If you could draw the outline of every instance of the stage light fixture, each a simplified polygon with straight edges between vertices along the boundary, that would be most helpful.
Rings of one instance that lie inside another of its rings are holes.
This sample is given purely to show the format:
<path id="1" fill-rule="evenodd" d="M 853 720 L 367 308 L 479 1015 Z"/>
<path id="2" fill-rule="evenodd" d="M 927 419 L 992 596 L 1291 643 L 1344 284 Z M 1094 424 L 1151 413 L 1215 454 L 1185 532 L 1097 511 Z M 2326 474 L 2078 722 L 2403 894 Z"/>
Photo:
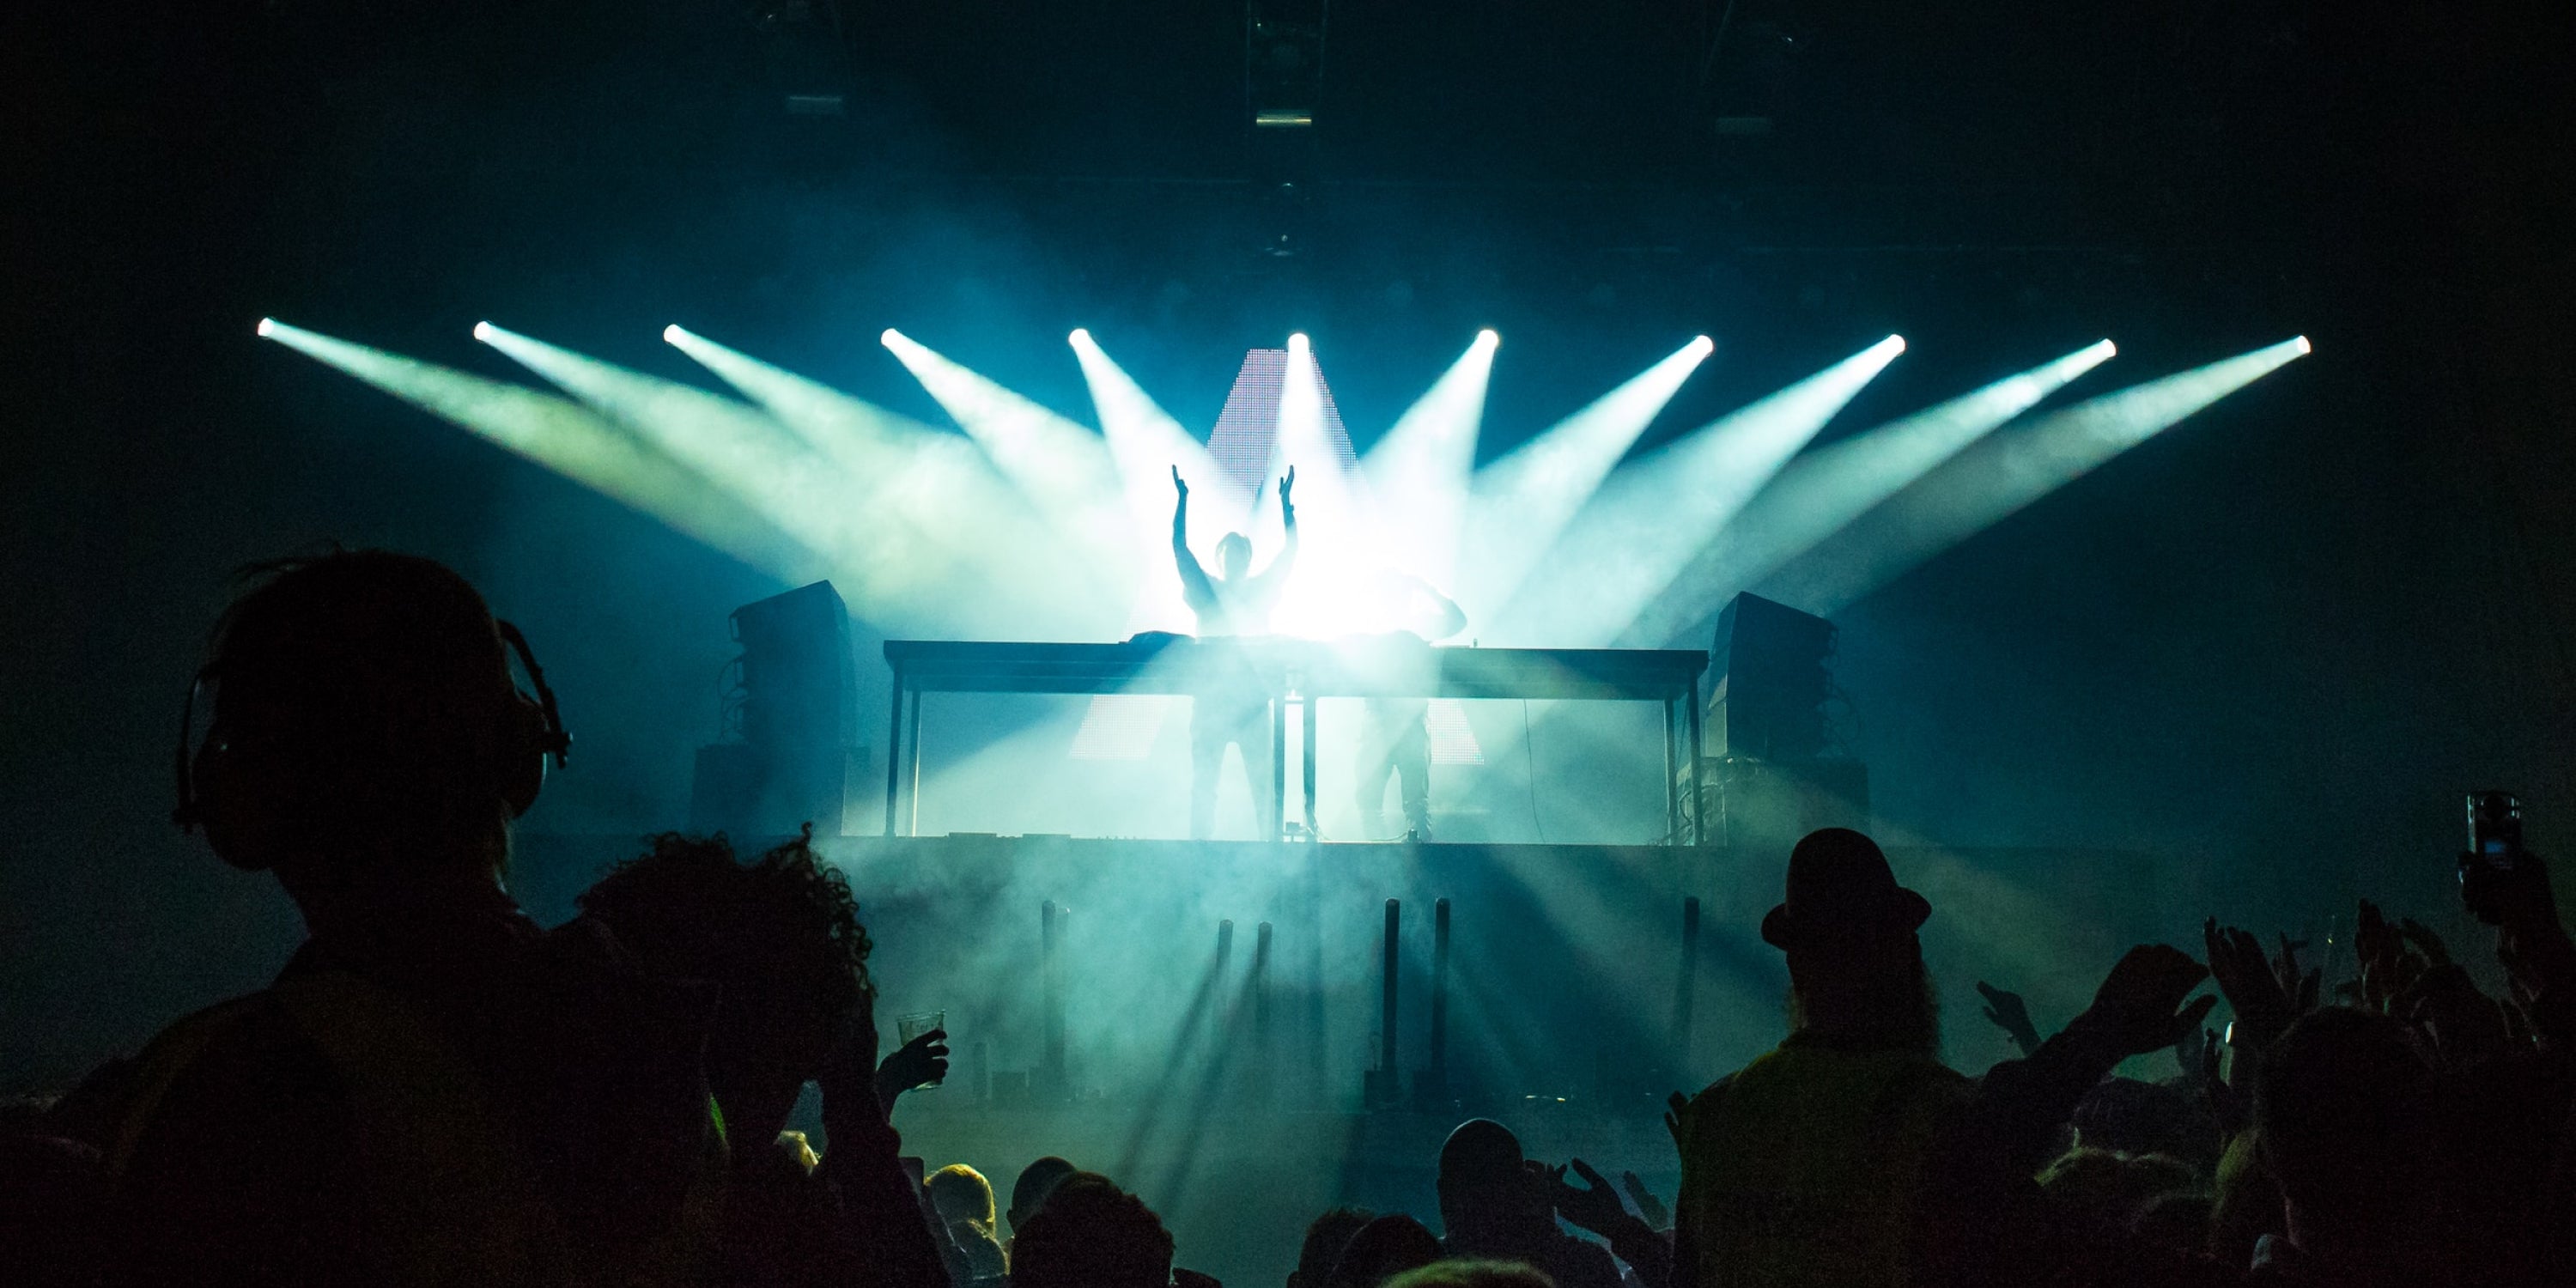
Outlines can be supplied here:
<path id="1" fill-rule="evenodd" d="M 689 333 L 677 324 L 669 324 L 662 330 L 662 337 L 666 342 L 676 346 L 682 346 Z"/>
<path id="2" fill-rule="evenodd" d="M 2305 355 L 2312 352 L 2312 346 L 2307 337 L 2301 335 L 2293 338 L 2298 354 Z"/>
<path id="3" fill-rule="evenodd" d="M 1077 327 L 1068 335 L 1068 342 L 1079 347 L 1091 341 L 1091 336 L 1087 329 Z"/>
<path id="4" fill-rule="evenodd" d="M 1309 338 L 1303 333 L 1292 333 L 1288 339 L 1288 348 L 1291 353 L 1301 353 L 1308 352 L 1310 348 Z"/>
<path id="5" fill-rule="evenodd" d="M 1720 605 L 1983 437 L 2113 355 L 2115 347 L 2107 339 L 1967 394 L 1796 457 L 1701 549 L 1695 559 L 1616 639 L 1622 646 L 1655 647 L 1695 634 Z"/>
<path id="6" fill-rule="evenodd" d="M 1488 348 L 1496 347 L 1499 343 L 1499 336 L 1497 332 L 1491 329 L 1483 329 L 1477 333 L 1476 342 Z"/>
<path id="7" fill-rule="evenodd" d="M 271 318 L 261 318 L 255 326 L 255 335 L 261 338 L 267 338 L 271 336 L 277 324 Z"/>
<path id="8" fill-rule="evenodd" d="M 1609 645 L 1693 562 L 1701 548 L 1865 386 L 1904 349 L 1902 337 L 1892 335 L 1855 355 L 1708 424 L 1622 468 L 1605 482 L 1504 614 L 1491 623 L 1492 637 L 1585 647 Z"/>
<path id="9" fill-rule="evenodd" d="M 478 321 L 472 329 L 472 337 L 478 341 L 491 343 L 494 328 L 487 322 Z"/>
<path id="10" fill-rule="evenodd" d="M 2295 339 L 2093 398 L 1980 442 L 1794 561 L 1757 587 L 1761 594 L 1828 614 L 2261 377 L 2308 352 L 2303 337 Z"/>

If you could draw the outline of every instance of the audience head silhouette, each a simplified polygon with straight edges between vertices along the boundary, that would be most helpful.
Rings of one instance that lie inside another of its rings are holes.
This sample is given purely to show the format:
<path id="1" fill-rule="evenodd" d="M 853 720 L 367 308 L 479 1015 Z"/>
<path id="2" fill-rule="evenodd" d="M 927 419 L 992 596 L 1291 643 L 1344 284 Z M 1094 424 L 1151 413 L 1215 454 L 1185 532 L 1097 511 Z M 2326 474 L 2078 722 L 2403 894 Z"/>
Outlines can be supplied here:
<path id="1" fill-rule="evenodd" d="M 1061 1157 L 1043 1156 L 1025 1166 L 1015 1181 L 1006 1218 L 1015 1236 L 1044 1205 L 1055 1188 L 1078 1171 L 1073 1164 Z"/>
<path id="2" fill-rule="evenodd" d="M 521 695 L 510 676 L 505 638 L 516 639 L 464 577 L 431 560 L 383 551 L 356 550 L 278 561 L 252 569 L 254 584 L 221 617 L 200 685 L 211 692 L 211 721 L 201 744 L 181 748 L 180 822 L 203 825 L 216 852 L 237 867 L 275 870 L 293 893 L 456 876 L 490 881 L 507 860 L 507 822 L 532 804 L 543 781 L 545 757 L 566 745 L 546 703 Z"/>
<path id="3" fill-rule="evenodd" d="M 1529 1265 L 1512 1261 L 1459 1259 L 1439 1262 L 1400 1275 L 1388 1281 L 1389 1288 L 1557 1288 L 1555 1280 Z"/>
<path id="4" fill-rule="evenodd" d="M 970 1223 L 988 1234 L 996 1222 L 995 1197 L 987 1179 L 973 1167 L 961 1163 L 945 1166 L 925 1178 L 924 1187 L 935 1211 L 945 1223 Z"/>
<path id="5" fill-rule="evenodd" d="M 1792 1027 L 1890 1045 L 1928 1049 L 1938 1046 L 1938 1020 L 1917 932 L 1932 913 L 1927 899 L 1897 884 L 1886 856 L 1871 838 L 1851 829 L 1829 828 L 1810 833 L 1795 845 L 1788 863 L 1785 901 L 1771 910 L 1760 923 L 1763 940 L 1785 951 L 1792 984 Z"/>
<path id="6" fill-rule="evenodd" d="M 1441 1242 L 1423 1223 L 1408 1215 L 1398 1213 L 1381 1216 L 1369 1221 L 1351 1235 L 1327 1281 L 1331 1288 L 1377 1288 L 1393 1277 L 1438 1262 L 1444 1253 Z"/>
<path id="7" fill-rule="evenodd" d="M 1366 1209 L 1354 1207 L 1337 1207 L 1326 1211 L 1309 1224 L 1301 1244 L 1297 1267 L 1291 1271 L 1288 1280 L 1289 1288 L 1323 1288 L 1330 1280 L 1344 1250 L 1358 1231 L 1374 1219 L 1375 1214 Z"/>
<path id="8" fill-rule="evenodd" d="M 1440 1212 L 1448 1245 L 1453 1251 L 1496 1252 L 1524 1250 L 1537 1229 L 1554 1230 L 1550 1205 L 1533 1178 L 1517 1136 L 1497 1121 L 1473 1118 L 1459 1125 L 1447 1138 L 1440 1152 L 1437 1179 Z"/>
<path id="9" fill-rule="evenodd" d="M 2262 1162 L 2281 1190 L 2291 1240 L 2309 1251 L 2323 1253 L 2384 1244 L 2409 1232 L 2430 1171 L 2429 1135 L 2435 1104 L 2431 1074 L 2400 1022 L 2379 1014 L 2338 1007 L 2314 1011 L 2294 1023 L 2266 1052 L 2254 1081 L 2254 1131 Z"/>
<path id="10" fill-rule="evenodd" d="M 1062 1179 L 1037 1212 L 1018 1228 L 1012 1263 L 1013 1288 L 1170 1288 L 1174 1241 L 1157 1215 L 1140 1200 L 1098 1174 L 1077 1172 Z"/>
<path id="11" fill-rule="evenodd" d="M 621 864 L 578 898 L 583 913 L 608 927 L 653 975 L 714 983 L 720 992 L 705 1057 L 708 1084 L 737 1139 L 764 1142 L 782 1130 L 804 1083 L 814 1076 L 846 1023 L 874 994 L 866 963 L 871 945 L 846 878 L 814 855 L 807 832 L 744 864 L 724 839 L 662 834 L 648 854 Z"/>

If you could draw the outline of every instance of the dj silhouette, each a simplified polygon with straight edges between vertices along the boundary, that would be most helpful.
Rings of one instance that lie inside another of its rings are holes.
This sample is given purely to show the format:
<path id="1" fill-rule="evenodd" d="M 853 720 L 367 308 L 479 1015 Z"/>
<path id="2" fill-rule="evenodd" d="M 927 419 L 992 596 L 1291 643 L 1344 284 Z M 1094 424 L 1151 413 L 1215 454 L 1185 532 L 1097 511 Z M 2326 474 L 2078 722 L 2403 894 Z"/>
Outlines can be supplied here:
<path id="1" fill-rule="evenodd" d="M 1220 574 L 1212 576 L 1187 545 L 1188 486 L 1175 465 L 1172 474 L 1177 493 L 1171 547 L 1187 604 L 1195 616 L 1201 638 L 1264 634 L 1298 555 L 1298 531 L 1293 503 L 1294 467 L 1290 468 L 1279 484 L 1284 533 L 1282 550 L 1261 573 L 1252 573 L 1252 542 L 1241 533 L 1229 532 L 1216 545 Z M 1268 686 L 1247 665 L 1238 675 L 1212 678 L 1193 695 L 1191 726 L 1192 773 L 1190 823 L 1192 839 L 1207 839 L 1213 829 L 1215 795 L 1227 745 L 1239 747 L 1262 838 L 1276 837 L 1278 827 L 1270 785 L 1272 752 Z"/>

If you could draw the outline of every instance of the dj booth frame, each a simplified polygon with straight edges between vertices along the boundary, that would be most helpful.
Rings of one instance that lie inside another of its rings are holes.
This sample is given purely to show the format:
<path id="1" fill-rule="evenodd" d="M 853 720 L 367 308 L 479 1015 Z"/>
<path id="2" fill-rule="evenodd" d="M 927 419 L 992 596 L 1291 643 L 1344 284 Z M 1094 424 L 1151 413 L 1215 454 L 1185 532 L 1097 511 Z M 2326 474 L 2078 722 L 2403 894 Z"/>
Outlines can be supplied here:
<path id="1" fill-rule="evenodd" d="M 1307 836 L 1315 835 L 1318 702 L 1325 698 L 1420 698 L 1661 702 L 1669 844 L 1699 844 L 1697 809 L 1684 810 L 1685 790 L 1697 802 L 1703 749 L 1699 685 L 1709 654 L 1695 650 L 1523 649 L 1426 646 L 1410 637 L 1365 637 L 1339 642 L 1271 638 L 1213 639 L 1148 635 L 1106 644 L 888 640 L 883 649 L 893 680 L 884 836 L 919 834 L 922 695 L 932 692 L 1192 696 L 1221 686 L 1239 693 L 1256 684 L 1269 696 L 1274 840 L 1288 840 L 1285 750 L 1287 707 L 1296 705 L 1302 729 L 1302 816 Z M 910 810 L 902 810 L 905 777 L 910 777 Z"/>

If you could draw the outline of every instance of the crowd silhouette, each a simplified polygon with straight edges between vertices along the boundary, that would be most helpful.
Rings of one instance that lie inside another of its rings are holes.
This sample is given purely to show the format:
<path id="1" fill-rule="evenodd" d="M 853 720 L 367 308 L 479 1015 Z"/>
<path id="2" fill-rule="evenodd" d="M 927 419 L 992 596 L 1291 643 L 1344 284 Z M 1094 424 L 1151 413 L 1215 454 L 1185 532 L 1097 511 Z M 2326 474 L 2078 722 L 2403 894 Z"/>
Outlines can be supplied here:
<path id="1" fill-rule="evenodd" d="M 584 893 L 572 922 L 540 928 L 507 893 L 510 828 L 572 749 L 535 656 L 461 576 L 423 558 L 356 550 L 266 566 L 219 623 L 181 733 L 178 816 L 231 865 L 271 873 L 303 914 L 308 939 L 270 987 L 185 1018 L 64 1092 L 0 1111 L 0 1281 L 12 1284 L 830 1284 L 902 1288 L 1214 1288 L 1145 1200 L 1076 1160 L 1039 1158 L 998 1198 L 971 1166 L 909 1170 L 890 1111 L 900 1095 L 946 1074 L 945 1033 L 880 1051 L 867 934 L 851 885 L 802 838 L 747 857 L 721 839 L 663 835 Z M 2049 1035 L 2009 989 L 1981 983 L 1983 1011 L 2020 1053 L 1972 1077 L 1946 1064 L 1919 930 L 1938 912 L 1862 833 L 1828 828 L 1800 841 L 1760 937 L 1784 954 L 1792 991 L 1777 1048 L 1668 1107 L 1682 1182 L 1668 1202 L 1631 1174 L 1532 1159 L 1507 1125 L 1480 1117 L 1455 1125 L 1436 1156 L 1437 1220 L 1337 1206 L 1308 1223 L 1288 1288 L 1718 1288 L 1722 1285 L 2452 1285 L 2576 1283 L 2576 954 L 2539 859 L 2461 868 L 2510 992 L 2492 997 L 2431 930 L 2360 907 L 2354 979 L 2325 979 L 2298 946 L 2209 921 L 2198 954 L 2146 944 L 2113 961 L 2087 1009 Z M 807 1086 L 819 1089 L 826 1150 L 787 1127 Z M 2124 1060 L 2173 1054 L 2160 1081 L 2112 1076 Z"/>

